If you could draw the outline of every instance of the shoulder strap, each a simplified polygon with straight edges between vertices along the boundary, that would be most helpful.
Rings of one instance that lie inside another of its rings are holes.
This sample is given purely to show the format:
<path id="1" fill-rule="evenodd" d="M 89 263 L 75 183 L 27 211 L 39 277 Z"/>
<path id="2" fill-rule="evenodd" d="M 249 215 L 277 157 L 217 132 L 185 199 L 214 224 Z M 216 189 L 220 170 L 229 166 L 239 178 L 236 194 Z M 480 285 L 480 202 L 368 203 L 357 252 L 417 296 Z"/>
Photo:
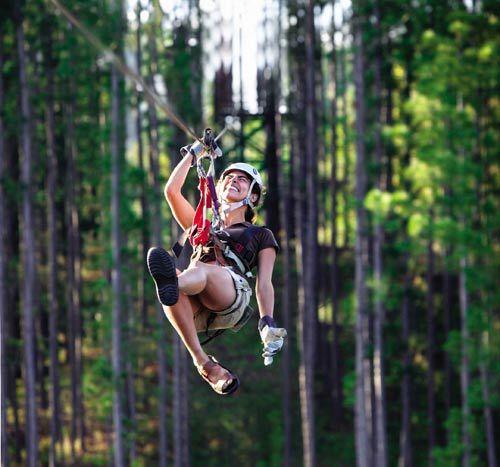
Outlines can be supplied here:
<path id="1" fill-rule="evenodd" d="M 238 255 L 239 255 L 244 259 L 247 264 L 251 264 L 254 256 L 254 253 L 249 250 L 246 246 L 249 244 L 261 227 L 253 225 L 247 227 L 243 233 L 236 241 L 232 241 L 233 247 Z"/>

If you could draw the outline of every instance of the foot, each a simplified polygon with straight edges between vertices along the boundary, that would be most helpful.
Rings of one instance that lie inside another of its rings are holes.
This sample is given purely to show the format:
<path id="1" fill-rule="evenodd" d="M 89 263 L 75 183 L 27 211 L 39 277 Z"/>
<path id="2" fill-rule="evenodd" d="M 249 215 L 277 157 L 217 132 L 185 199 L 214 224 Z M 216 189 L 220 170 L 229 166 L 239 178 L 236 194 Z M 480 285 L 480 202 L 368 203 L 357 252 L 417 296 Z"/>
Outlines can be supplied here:
<path id="1" fill-rule="evenodd" d="M 222 395 L 228 395 L 234 393 L 239 387 L 239 380 L 237 376 L 233 374 L 230 370 L 221 365 L 214 357 L 209 355 L 207 360 L 204 364 L 197 366 L 198 371 L 204 380 L 207 381 L 215 392 Z"/>
<path id="2" fill-rule="evenodd" d="M 178 302 L 179 294 L 178 283 L 174 259 L 162 248 L 158 247 L 153 247 L 148 251 L 147 258 L 147 263 L 149 271 L 155 283 L 158 299 L 163 305 L 170 306 Z"/>

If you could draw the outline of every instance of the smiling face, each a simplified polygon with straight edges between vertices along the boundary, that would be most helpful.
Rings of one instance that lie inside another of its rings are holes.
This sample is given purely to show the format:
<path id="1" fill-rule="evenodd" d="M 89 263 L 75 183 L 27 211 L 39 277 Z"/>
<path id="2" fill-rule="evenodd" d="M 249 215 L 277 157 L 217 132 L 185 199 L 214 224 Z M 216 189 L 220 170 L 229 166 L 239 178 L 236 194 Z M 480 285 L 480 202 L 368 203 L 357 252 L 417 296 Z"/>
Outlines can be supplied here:
<path id="1" fill-rule="evenodd" d="M 246 197 L 250 187 L 251 181 L 247 174 L 241 171 L 235 170 L 227 173 L 219 183 L 219 192 L 222 199 L 227 202 L 236 202 L 244 200 Z"/>

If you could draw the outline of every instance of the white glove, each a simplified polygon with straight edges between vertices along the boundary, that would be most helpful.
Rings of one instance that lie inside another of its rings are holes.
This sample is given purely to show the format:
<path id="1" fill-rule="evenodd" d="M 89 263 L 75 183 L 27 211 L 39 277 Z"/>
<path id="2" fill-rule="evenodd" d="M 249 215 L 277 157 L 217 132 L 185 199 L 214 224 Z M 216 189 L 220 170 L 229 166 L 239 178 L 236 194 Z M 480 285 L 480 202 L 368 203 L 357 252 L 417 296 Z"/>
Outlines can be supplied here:
<path id="1" fill-rule="evenodd" d="M 206 153 L 206 149 L 204 145 L 199 141 L 195 141 L 192 145 L 185 146 L 180 149 L 181 154 L 183 157 L 189 152 L 192 157 L 192 166 L 194 166 L 199 159 Z M 218 145 L 214 142 L 212 145 L 212 154 L 214 158 L 222 157 L 222 152 Z"/>
<path id="2" fill-rule="evenodd" d="M 264 345 L 262 357 L 264 358 L 264 365 L 267 366 L 273 362 L 273 357 L 282 349 L 284 342 L 284 338 L 286 337 L 287 333 L 285 329 L 276 327 L 274 320 L 269 316 L 265 316 L 259 320 L 258 328 L 261 339 Z"/>

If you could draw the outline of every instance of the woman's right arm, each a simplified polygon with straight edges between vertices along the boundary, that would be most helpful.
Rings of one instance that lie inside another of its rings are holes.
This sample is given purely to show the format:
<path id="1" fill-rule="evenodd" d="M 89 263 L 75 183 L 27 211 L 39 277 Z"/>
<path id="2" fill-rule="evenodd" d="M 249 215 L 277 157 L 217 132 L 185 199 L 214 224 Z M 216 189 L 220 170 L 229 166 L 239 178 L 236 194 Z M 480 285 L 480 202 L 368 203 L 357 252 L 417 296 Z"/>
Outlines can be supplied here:
<path id="1" fill-rule="evenodd" d="M 192 156 L 189 151 L 187 153 L 175 168 L 169 178 L 165 186 L 164 193 L 168 203 L 176 220 L 184 230 L 192 226 L 195 210 L 189 203 L 186 198 L 182 195 L 181 190 L 191 166 Z"/>

